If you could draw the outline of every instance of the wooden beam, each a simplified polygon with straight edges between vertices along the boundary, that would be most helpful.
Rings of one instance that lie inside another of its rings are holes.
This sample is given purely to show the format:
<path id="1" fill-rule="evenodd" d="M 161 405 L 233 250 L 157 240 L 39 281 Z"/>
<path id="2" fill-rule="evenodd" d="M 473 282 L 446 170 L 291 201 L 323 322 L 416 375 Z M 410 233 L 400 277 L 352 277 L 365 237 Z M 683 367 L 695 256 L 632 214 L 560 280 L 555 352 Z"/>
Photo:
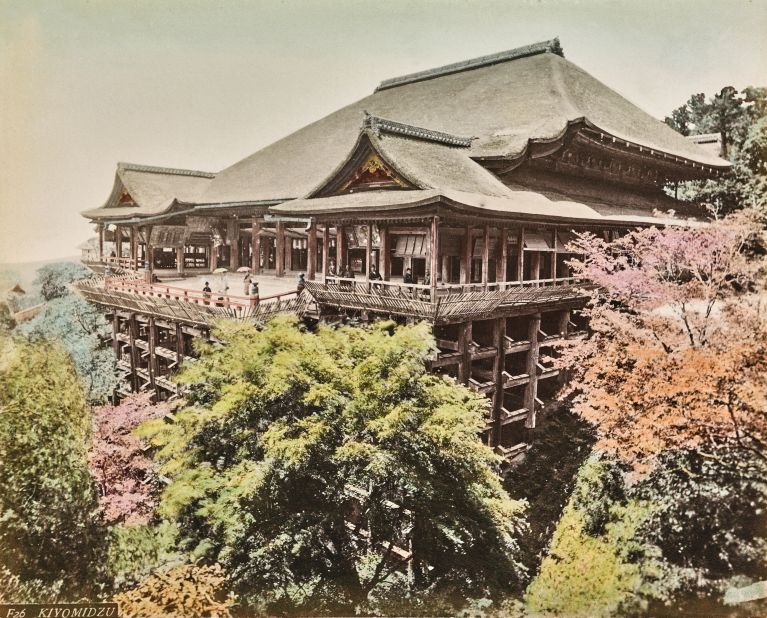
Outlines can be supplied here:
<path id="1" fill-rule="evenodd" d="M 529 377 L 529 380 L 525 390 L 524 401 L 524 406 L 527 411 L 527 415 L 525 427 L 529 429 L 534 429 L 536 422 L 536 407 L 538 376 L 539 348 L 539 334 L 541 323 L 541 315 L 538 313 L 531 316 L 528 325 L 528 339 L 530 343 L 530 349 L 528 350 L 526 362 L 526 371 Z"/>
<path id="2" fill-rule="evenodd" d="M 430 271 L 431 299 L 434 304 L 436 301 L 436 292 L 439 267 L 439 216 L 433 216 L 431 226 L 430 249 Z"/>
<path id="3" fill-rule="evenodd" d="M 489 279 L 489 242 L 490 238 L 489 233 L 489 225 L 485 223 L 483 230 L 483 242 L 482 265 L 482 281 L 485 291 L 487 290 Z"/>
<path id="4" fill-rule="evenodd" d="M 507 272 L 508 244 L 508 229 L 505 227 L 500 227 L 498 243 L 496 249 L 496 282 L 503 282 L 507 280 Z"/>
<path id="5" fill-rule="evenodd" d="M 261 238 L 259 234 L 261 230 L 261 220 L 253 216 L 252 222 L 251 237 L 252 254 L 251 265 L 251 270 L 253 274 L 260 274 L 260 269 Z"/>
<path id="6" fill-rule="evenodd" d="M 381 244 L 380 248 L 380 252 L 382 263 L 381 275 L 384 280 L 389 281 L 391 277 L 391 261 L 390 230 L 388 226 L 379 226 L 380 242 Z"/>
<path id="7" fill-rule="evenodd" d="M 460 267 L 460 283 L 467 284 L 470 282 L 471 270 L 471 263 L 473 250 L 472 241 L 472 229 L 471 225 L 467 225 L 465 229 L 464 239 Z"/>
<path id="8" fill-rule="evenodd" d="M 307 232 L 308 236 L 307 245 L 307 280 L 315 280 L 317 261 L 317 227 L 316 222 L 313 218 L 309 224 Z"/>
<path id="9" fill-rule="evenodd" d="M 323 280 L 327 277 L 328 273 L 329 263 L 329 250 L 330 238 L 329 227 L 326 223 L 323 227 L 323 237 L 322 260 L 322 266 Z"/>
<path id="10" fill-rule="evenodd" d="M 275 261 L 276 276 L 280 277 L 284 275 L 285 263 L 285 233 L 284 222 L 278 221 L 276 224 L 276 263 Z"/>

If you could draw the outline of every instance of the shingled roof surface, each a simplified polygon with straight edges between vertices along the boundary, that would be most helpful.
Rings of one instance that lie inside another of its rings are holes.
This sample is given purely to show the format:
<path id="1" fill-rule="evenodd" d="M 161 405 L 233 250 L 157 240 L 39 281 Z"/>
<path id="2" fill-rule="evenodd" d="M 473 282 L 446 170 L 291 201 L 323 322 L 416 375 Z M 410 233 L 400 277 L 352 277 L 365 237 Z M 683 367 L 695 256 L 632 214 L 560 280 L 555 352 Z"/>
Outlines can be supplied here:
<path id="1" fill-rule="evenodd" d="M 214 174 L 200 171 L 148 166 L 119 162 L 112 193 L 106 203 L 100 208 L 84 211 L 82 215 L 89 218 L 119 219 L 157 215 L 168 211 L 176 200 L 183 202 L 196 202 L 209 184 Z M 120 205 L 121 196 L 125 193 L 129 194 L 135 205 Z"/>
<path id="2" fill-rule="evenodd" d="M 584 120 L 605 133 L 639 145 L 698 163 L 721 168 L 729 166 L 727 162 L 706 152 L 561 56 L 558 44 L 552 41 L 385 81 L 373 94 L 333 113 L 268 146 L 217 174 L 200 198 L 205 203 L 217 203 L 305 197 L 325 179 L 354 146 L 366 111 L 377 116 L 454 135 L 474 137 L 469 152 L 470 157 L 513 157 L 523 153 L 530 139 L 555 139 L 566 130 L 569 123 Z"/>

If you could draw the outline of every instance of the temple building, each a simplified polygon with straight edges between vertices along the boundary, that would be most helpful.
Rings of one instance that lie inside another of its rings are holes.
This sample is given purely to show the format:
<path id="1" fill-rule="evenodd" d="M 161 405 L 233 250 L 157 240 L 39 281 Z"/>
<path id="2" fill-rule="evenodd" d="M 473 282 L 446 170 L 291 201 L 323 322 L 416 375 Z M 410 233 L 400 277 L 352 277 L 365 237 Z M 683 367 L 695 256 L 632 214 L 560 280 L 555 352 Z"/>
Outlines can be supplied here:
<path id="1" fill-rule="evenodd" d="M 568 244 L 576 232 L 589 231 L 610 239 L 637 226 L 686 224 L 699 213 L 693 205 L 674 200 L 667 188 L 681 181 L 711 178 L 728 171 L 730 164 L 648 114 L 564 58 L 558 39 L 382 81 L 372 94 L 321 119 L 217 173 L 118 163 L 113 191 L 103 206 L 82 213 L 97 225 L 98 239 L 88 246 L 89 264 L 120 275 L 82 286 L 83 295 L 111 310 L 115 325 L 114 346 L 131 376 L 133 388 L 174 389 L 166 376 L 191 353 L 185 337 L 203 336 L 210 321 L 220 314 L 255 321 L 281 311 L 311 311 L 318 318 L 343 314 L 431 321 L 440 351 L 430 365 L 486 394 L 490 401 L 485 440 L 509 457 L 525 449 L 546 391 L 554 386 L 558 372 L 544 361 L 553 343 L 578 326 L 572 312 L 584 304 L 584 285 L 570 278 Z M 183 276 L 249 267 L 255 279 L 285 278 L 284 292 L 271 299 L 232 295 L 206 297 L 183 287 Z M 305 274 L 305 286 L 297 296 L 294 281 L 299 272 Z"/>

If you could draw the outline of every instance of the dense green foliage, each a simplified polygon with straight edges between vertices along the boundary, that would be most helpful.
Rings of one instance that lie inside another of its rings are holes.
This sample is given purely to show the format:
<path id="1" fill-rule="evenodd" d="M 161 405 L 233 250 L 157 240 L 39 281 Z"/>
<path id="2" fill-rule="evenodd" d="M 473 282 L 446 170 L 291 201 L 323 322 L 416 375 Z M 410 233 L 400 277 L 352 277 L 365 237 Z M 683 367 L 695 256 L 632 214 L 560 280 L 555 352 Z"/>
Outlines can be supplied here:
<path id="1" fill-rule="evenodd" d="M 156 569 L 164 566 L 182 562 L 185 557 L 177 551 L 178 537 L 178 527 L 168 522 L 162 522 L 155 525 L 118 525 L 113 527 L 111 531 L 107 562 L 109 576 L 116 590 L 136 583 Z"/>
<path id="2" fill-rule="evenodd" d="M 68 286 L 75 281 L 82 279 L 94 277 L 93 271 L 80 264 L 72 262 L 59 262 L 48 264 L 38 269 L 35 284 L 40 286 L 40 292 L 45 302 L 66 296 L 69 292 Z"/>
<path id="3" fill-rule="evenodd" d="M 693 94 L 685 104 L 675 109 L 665 122 L 684 135 L 715 133 L 721 134 L 723 155 L 733 163 L 732 171 L 715 180 L 689 182 L 680 187 L 679 197 L 712 205 L 722 213 L 745 207 L 767 208 L 767 88 L 748 87 L 740 92 L 729 85 L 708 99 L 703 93 Z"/>
<path id="4" fill-rule="evenodd" d="M 61 586 L 63 597 L 75 597 L 90 592 L 101 579 L 98 570 L 103 560 L 103 539 L 94 484 L 87 467 L 86 459 L 90 436 L 90 416 L 83 392 L 69 358 L 58 346 L 44 342 L 12 341 L 0 338 L 0 565 L 24 581 L 39 580 L 46 586 Z"/>
<path id="5" fill-rule="evenodd" d="M 19 327 L 20 332 L 31 338 L 43 338 L 60 344 L 69 354 L 84 386 L 88 400 L 94 403 L 99 403 L 108 399 L 118 384 L 116 369 L 116 360 L 112 349 L 103 345 L 111 335 L 111 329 L 102 313 L 93 305 L 63 288 L 63 295 L 57 296 L 45 303 L 41 311 L 35 318 Z M 52 285 L 56 287 L 51 277 L 46 276 L 46 280 Z"/>
<path id="6" fill-rule="evenodd" d="M 171 482 L 163 496 L 159 512 L 177 521 L 194 554 L 224 566 L 235 592 L 251 607 L 272 612 L 299 610 L 308 613 L 361 611 L 384 612 L 393 607 L 415 607 L 427 595 L 485 596 L 513 590 L 525 575 L 518 558 L 518 538 L 524 529 L 523 504 L 509 499 L 497 476 L 497 457 L 477 439 L 486 400 L 452 381 L 426 372 L 424 361 L 435 345 L 426 325 L 395 328 L 390 322 L 367 328 L 321 328 L 314 334 L 302 331 L 292 319 L 276 319 L 261 331 L 240 323 L 221 323 L 214 336 L 226 345 L 203 345 L 199 362 L 187 366 L 180 379 L 192 388 L 188 407 L 175 415 L 174 422 L 150 421 L 142 430 L 159 449 L 158 455 Z M 394 546 L 414 555 L 409 565 L 402 561 Z"/>

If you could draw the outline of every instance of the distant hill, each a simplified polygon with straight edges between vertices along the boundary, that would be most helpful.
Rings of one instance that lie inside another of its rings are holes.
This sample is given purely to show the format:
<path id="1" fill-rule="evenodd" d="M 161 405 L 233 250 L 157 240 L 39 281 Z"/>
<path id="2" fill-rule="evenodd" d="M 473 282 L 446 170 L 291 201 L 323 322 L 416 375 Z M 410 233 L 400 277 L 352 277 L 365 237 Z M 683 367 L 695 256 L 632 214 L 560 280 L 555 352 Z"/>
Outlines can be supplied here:
<path id="1" fill-rule="evenodd" d="M 36 277 L 36 271 L 43 266 L 48 264 L 60 262 L 74 262 L 79 263 L 81 257 L 77 256 L 72 256 L 31 262 L 0 263 L 0 288 L 6 287 L 10 287 L 17 283 L 29 294 L 37 293 L 36 287 L 33 283 Z"/>

